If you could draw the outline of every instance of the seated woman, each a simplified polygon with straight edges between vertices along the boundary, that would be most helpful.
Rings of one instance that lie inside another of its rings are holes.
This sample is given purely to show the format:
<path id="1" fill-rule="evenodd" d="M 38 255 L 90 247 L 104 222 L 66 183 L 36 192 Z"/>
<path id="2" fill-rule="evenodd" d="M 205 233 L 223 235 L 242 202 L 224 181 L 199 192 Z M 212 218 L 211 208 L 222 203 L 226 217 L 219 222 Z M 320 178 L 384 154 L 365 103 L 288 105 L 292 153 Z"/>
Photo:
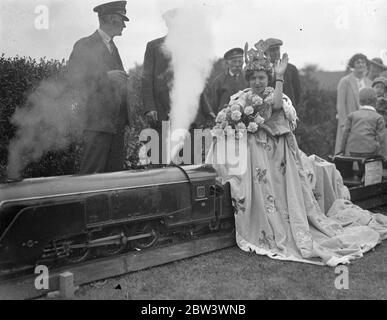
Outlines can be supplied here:
<path id="1" fill-rule="evenodd" d="M 302 161 L 302 153 L 299 149 L 293 132 L 296 124 L 297 116 L 290 99 L 283 94 L 283 76 L 287 66 L 288 58 L 286 54 L 274 68 L 276 80 L 276 89 L 268 87 L 269 80 L 273 75 L 273 67 L 264 55 L 264 43 L 261 41 L 255 45 L 257 50 L 245 48 L 246 54 L 246 77 L 251 87 L 232 96 L 228 107 L 219 112 L 213 132 L 216 140 L 206 162 L 213 165 L 219 174 L 222 183 L 230 182 L 232 195 L 235 207 L 236 240 L 239 247 L 245 251 L 251 251 L 277 259 L 297 261 L 334 266 L 340 263 L 347 263 L 352 259 L 360 257 L 387 236 L 387 217 L 365 218 L 369 213 L 345 201 L 334 205 L 327 215 L 323 214 L 315 198 Z M 234 157 L 234 150 L 240 155 Z M 342 214 L 352 208 L 349 214 Z"/>

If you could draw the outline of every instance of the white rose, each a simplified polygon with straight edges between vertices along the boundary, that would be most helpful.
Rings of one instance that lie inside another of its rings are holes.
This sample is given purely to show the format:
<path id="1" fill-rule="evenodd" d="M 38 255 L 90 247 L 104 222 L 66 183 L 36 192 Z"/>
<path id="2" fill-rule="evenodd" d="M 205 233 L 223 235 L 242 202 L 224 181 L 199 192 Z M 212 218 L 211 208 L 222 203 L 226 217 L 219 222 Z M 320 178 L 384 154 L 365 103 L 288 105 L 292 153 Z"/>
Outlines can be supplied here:
<path id="1" fill-rule="evenodd" d="M 269 95 L 274 92 L 274 88 L 270 87 L 266 87 L 263 94 L 265 95 Z"/>
<path id="2" fill-rule="evenodd" d="M 251 99 L 253 95 L 252 91 L 250 90 L 246 92 L 245 95 L 247 99 Z"/>
<path id="3" fill-rule="evenodd" d="M 230 137 L 234 136 L 235 134 L 235 128 L 234 130 L 231 126 L 227 126 L 224 130 L 225 134 Z"/>
<path id="4" fill-rule="evenodd" d="M 247 131 L 253 133 L 255 133 L 258 129 L 258 124 L 254 122 L 250 122 L 247 128 Z"/>
<path id="5" fill-rule="evenodd" d="M 220 123 L 226 120 L 226 113 L 222 111 L 220 112 L 219 112 L 216 118 L 216 122 L 219 123 Z"/>
<path id="6" fill-rule="evenodd" d="M 260 125 L 264 123 L 265 121 L 265 119 L 258 114 L 257 114 L 255 118 L 254 117 L 254 122 L 258 125 Z"/>
<path id="7" fill-rule="evenodd" d="M 239 111 L 233 111 L 231 114 L 231 119 L 234 121 L 239 121 L 241 119 L 242 113 Z"/>
<path id="8" fill-rule="evenodd" d="M 244 109 L 244 113 L 247 115 L 250 115 L 254 113 L 254 108 L 252 106 L 248 106 Z"/>
<path id="9" fill-rule="evenodd" d="M 253 95 L 251 99 L 254 106 L 255 105 L 261 105 L 263 104 L 263 100 L 260 96 L 256 95 Z"/>
<path id="10" fill-rule="evenodd" d="M 233 103 L 230 107 L 231 108 L 231 112 L 235 111 L 239 111 L 241 110 L 241 106 L 237 103 Z"/>
<path id="11" fill-rule="evenodd" d="M 239 122 L 236 127 L 237 127 L 238 130 L 245 130 L 246 128 L 246 126 L 243 122 Z"/>

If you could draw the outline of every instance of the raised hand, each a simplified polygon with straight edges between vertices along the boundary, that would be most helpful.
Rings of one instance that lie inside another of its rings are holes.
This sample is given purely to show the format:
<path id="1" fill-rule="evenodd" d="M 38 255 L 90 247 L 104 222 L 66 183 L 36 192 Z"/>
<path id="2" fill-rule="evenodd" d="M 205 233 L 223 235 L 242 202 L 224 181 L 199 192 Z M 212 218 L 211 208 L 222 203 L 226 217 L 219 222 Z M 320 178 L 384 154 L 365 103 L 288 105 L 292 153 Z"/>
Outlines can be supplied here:
<path id="1" fill-rule="evenodd" d="M 284 53 L 281 60 L 280 60 L 276 63 L 274 67 L 276 77 L 277 76 L 283 76 L 287 68 L 288 62 L 289 61 L 288 54 L 286 53 Z"/>

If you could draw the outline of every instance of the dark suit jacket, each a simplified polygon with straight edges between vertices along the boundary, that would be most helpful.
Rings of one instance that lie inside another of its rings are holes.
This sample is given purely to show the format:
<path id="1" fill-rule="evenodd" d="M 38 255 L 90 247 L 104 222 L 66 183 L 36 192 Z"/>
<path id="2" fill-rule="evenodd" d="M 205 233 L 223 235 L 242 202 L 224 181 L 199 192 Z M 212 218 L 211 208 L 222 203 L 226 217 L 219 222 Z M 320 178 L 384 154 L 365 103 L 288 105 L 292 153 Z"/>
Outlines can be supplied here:
<path id="1" fill-rule="evenodd" d="M 173 78 L 173 73 L 170 67 L 170 57 L 164 52 L 163 47 L 166 37 L 162 37 L 149 42 L 147 45 L 144 59 L 142 85 L 142 94 L 144 109 L 144 113 L 151 111 L 157 111 L 159 120 L 162 121 L 168 120 L 168 115 L 170 111 L 170 102 L 169 93 Z"/>
<path id="2" fill-rule="evenodd" d="M 117 133 L 127 123 L 128 117 L 126 97 L 126 91 L 115 87 L 108 78 L 107 72 L 113 70 L 124 70 L 119 54 L 111 54 L 107 48 L 97 30 L 95 33 L 76 42 L 68 62 L 68 82 L 83 96 L 86 109 L 86 130 L 110 133 Z"/>
<path id="3" fill-rule="evenodd" d="M 301 88 L 300 84 L 299 73 L 296 67 L 289 63 L 288 64 L 284 77 L 283 93 L 288 96 L 291 100 L 294 107 L 295 107 L 300 103 Z M 275 79 L 274 79 L 273 83 L 269 84 L 271 86 L 275 89 Z"/>
<path id="4" fill-rule="evenodd" d="M 142 96 L 144 108 L 144 114 L 150 111 L 157 111 L 159 121 L 164 121 L 169 120 L 169 115 L 171 107 L 170 102 L 170 90 L 172 89 L 173 79 L 173 71 L 170 64 L 171 60 L 170 56 L 165 52 L 163 48 L 166 38 L 165 36 L 148 42 L 146 49 L 144 58 L 142 84 Z M 199 103 L 199 110 L 193 125 L 195 126 L 199 126 L 203 124 L 208 113 L 203 107 L 202 96 Z"/>
<path id="5" fill-rule="evenodd" d="M 240 74 L 237 78 L 231 76 L 228 70 L 227 70 L 216 77 L 213 81 L 208 88 L 206 93 L 208 100 L 211 105 L 212 110 L 216 115 L 222 108 L 223 110 L 224 105 L 229 103 L 230 97 L 241 90 L 247 89 L 249 85 L 245 78 L 244 73 Z"/>

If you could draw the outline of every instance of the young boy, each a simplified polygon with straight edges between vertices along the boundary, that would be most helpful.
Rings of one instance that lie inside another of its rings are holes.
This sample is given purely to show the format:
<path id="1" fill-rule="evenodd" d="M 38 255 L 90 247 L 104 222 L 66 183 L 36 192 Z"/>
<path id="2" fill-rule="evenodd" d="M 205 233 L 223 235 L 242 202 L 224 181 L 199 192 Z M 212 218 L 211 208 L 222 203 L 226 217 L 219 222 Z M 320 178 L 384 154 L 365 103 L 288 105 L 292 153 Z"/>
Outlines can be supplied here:
<path id="1" fill-rule="evenodd" d="M 378 77 L 373 81 L 372 88 L 375 90 L 377 98 L 376 108 L 377 112 L 383 116 L 385 121 L 386 126 L 387 124 L 387 96 L 386 98 L 387 90 L 387 78 L 383 77 Z"/>
<path id="2" fill-rule="evenodd" d="M 359 93 L 360 110 L 348 114 L 344 130 L 342 142 L 339 154 L 349 155 L 355 157 L 371 157 L 379 155 L 383 155 L 384 151 L 385 129 L 385 122 L 382 116 L 376 112 L 375 106 L 377 101 L 376 92 L 371 88 L 362 88 Z"/>

